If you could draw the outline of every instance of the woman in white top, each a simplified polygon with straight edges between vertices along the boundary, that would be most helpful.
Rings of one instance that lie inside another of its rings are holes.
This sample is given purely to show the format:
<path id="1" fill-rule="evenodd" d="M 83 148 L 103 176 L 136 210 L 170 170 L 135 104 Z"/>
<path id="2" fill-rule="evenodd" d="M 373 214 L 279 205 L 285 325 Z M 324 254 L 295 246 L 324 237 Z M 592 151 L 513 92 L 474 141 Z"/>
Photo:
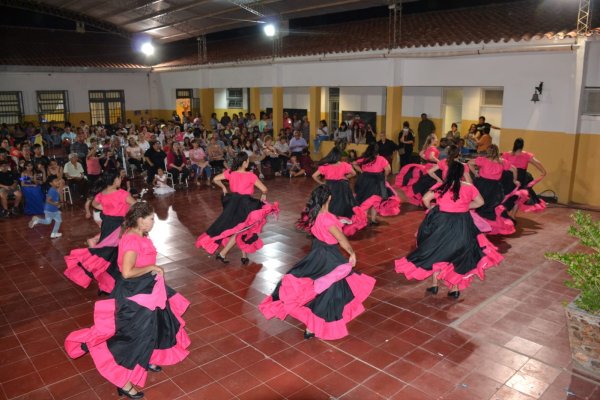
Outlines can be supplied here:
<path id="1" fill-rule="evenodd" d="M 274 147 L 278 155 L 281 170 L 278 172 L 283 172 L 287 165 L 288 160 L 291 154 L 285 135 L 280 135 L 278 140 Z"/>

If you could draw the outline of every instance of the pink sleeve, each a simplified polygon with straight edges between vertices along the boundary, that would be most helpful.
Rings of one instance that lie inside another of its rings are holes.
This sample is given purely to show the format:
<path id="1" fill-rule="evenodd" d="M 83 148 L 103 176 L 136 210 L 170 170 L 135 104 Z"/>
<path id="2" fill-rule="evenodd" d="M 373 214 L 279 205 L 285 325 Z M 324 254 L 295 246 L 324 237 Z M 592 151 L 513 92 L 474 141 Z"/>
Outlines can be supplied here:
<path id="1" fill-rule="evenodd" d="M 506 159 L 503 159 L 503 169 L 506 170 L 510 170 L 511 166 L 510 162 Z"/>
<path id="2" fill-rule="evenodd" d="M 389 164 L 389 162 L 384 157 L 380 156 L 378 156 L 378 159 L 380 164 L 379 166 L 383 169 L 385 169 Z"/>
<path id="3" fill-rule="evenodd" d="M 437 148 L 434 147 L 431 152 L 436 158 L 439 158 L 440 152 Z M 431 157 L 431 154 L 430 155 Z"/>
<path id="4" fill-rule="evenodd" d="M 94 197 L 94 201 L 98 203 L 102 204 L 102 200 L 103 196 L 101 192 L 99 193 Z"/>
<path id="5" fill-rule="evenodd" d="M 533 153 L 525 152 L 525 153 L 527 157 L 527 161 L 528 163 L 535 157 Z"/>
<path id="6" fill-rule="evenodd" d="M 477 157 L 475 160 L 475 165 L 479 166 L 477 167 L 482 167 L 482 166 L 484 163 L 485 158 L 483 157 Z"/>
<path id="7" fill-rule="evenodd" d="M 223 173 L 225 177 L 225 179 L 229 180 L 230 178 L 231 171 L 228 169 L 223 172 Z"/>
<path id="8" fill-rule="evenodd" d="M 349 174 L 351 173 L 353 169 L 351 165 L 348 163 L 343 163 L 345 164 L 344 169 L 344 174 Z"/>
<path id="9" fill-rule="evenodd" d="M 123 237 L 119 243 L 119 248 L 120 252 L 124 255 L 127 251 L 133 251 L 137 254 L 141 253 L 140 252 L 140 247 L 138 239 L 135 235 L 129 234 L 128 234 Z"/>
<path id="10" fill-rule="evenodd" d="M 326 172 L 327 170 L 325 165 L 321 165 L 323 166 L 319 166 L 317 170 L 322 176 L 323 174 L 323 177 L 326 177 Z"/>
<path id="11" fill-rule="evenodd" d="M 469 187 L 471 188 L 471 200 L 473 200 L 480 194 L 478 190 L 474 185 L 470 185 Z"/>
<path id="12" fill-rule="evenodd" d="M 249 181 L 251 185 L 255 185 L 254 184 L 257 180 L 258 179 L 257 175 L 256 175 L 253 173 L 249 174 L 248 175 L 250 176 Z"/>

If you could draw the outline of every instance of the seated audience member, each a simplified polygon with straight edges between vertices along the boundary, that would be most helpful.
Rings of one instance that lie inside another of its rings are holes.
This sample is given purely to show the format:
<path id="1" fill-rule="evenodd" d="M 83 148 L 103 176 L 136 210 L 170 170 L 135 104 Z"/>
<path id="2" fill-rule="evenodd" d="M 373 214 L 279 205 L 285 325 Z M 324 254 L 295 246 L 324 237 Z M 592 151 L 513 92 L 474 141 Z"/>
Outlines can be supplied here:
<path id="1" fill-rule="evenodd" d="M 189 172 L 187 166 L 187 161 L 182 149 L 180 143 L 174 141 L 171 151 L 167 155 L 167 166 L 168 170 L 172 175 L 174 184 L 177 184 L 179 182 L 184 182 L 187 178 Z"/>
<path id="2" fill-rule="evenodd" d="M 120 167 L 120 164 L 116 157 L 116 154 L 114 149 L 113 148 L 109 148 L 106 153 L 104 157 L 101 161 L 102 168 L 103 172 L 107 172 L 116 173 L 118 168 Z"/>
<path id="3" fill-rule="evenodd" d="M 446 137 L 448 139 L 453 141 L 454 142 L 460 139 L 461 135 L 459 131 L 458 132 L 458 127 L 456 123 L 452 123 L 451 128 L 451 130 L 447 132 Z"/>
<path id="4" fill-rule="evenodd" d="M 293 155 L 289 158 L 289 162 L 287 164 L 288 171 L 290 178 L 299 177 L 303 177 L 308 176 L 306 172 L 302 167 L 299 161 L 297 156 Z"/>
<path id="5" fill-rule="evenodd" d="M 63 171 L 67 183 L 75 195 L 76 192 L 82 199 L 87 196 L 88 184 L 86 176 L 82 165 L 78 162 L 78 158 L 77 154 L 69 154 L 69 161 L 65 165 Z"/>
<path id="6" fill-rule="evenodd" d="M 158 168 L 165 169 L 165 161 L 167 154 L 162 150 L 160 141 L 151 141 L 150 144 L 150 148 L 145 152 L 144 156 L 145 162 L 147 166 L 147 183 L 151 186 L 153 183 L 155 174 L 157 173 Z"/>
<path id="7" fill-rule="evenodd" d="M 206 154 L 203 149 L 199 145 L 199 140 L 192 140 L 192 148 L 189 153 L 191 162 L 191 166 L 194 173 L 196 185 L 200 185 L 199 181 L 201 178 L 203 173 L 207 176 L 206 185 L 210 187 L 211 183 L 212 169 L 208 161 Z"/>
<path id="8" fill-rule="evenodd" d="M 292 155 L 300 156 L 302 154 L 303 150 L 308 148 L 308 145 L 306 141 L 302 136 L 301 138 L 301 132 L 299 131 L 294 131 L 293 137 L 290 141 L 289 144 L 289 148 Z"/>
<path id="9" fill-rule="evenodd" d="M 310 156 L 310 154 L 307 148 L 305 148 L 302 153 L 298 159 L 299 162 L 302 168 L 306 173 L 309 177 L 313 174 L 314 170 L 313 165 L 313 161 Z"/>
<path id="10" fill-rule="evenodd" d="M 275 149 L 278 155 L 279 159 L 280 170 L 275 173 L 279 172 L 280 175 L 285 172 L 287 167 L 287 163 L 291 155 L 287 141 L 285 135 L 280 135 L 278 142 L 274 146 Z"/>
<path id="11" fill-rule="evenodd" d="M 128 145 L 125 150 L 128 164 L 135 166 L 137 170 L 141 172 L 143 169 L 143 151 L 136 141 L 135 137 L 130 137 L 128 140 Z"/>
<path id="12" fill-rule="evenodd" d="M 442 160 L 447 158 L 448 157 L 447 150 L 448 146 L 453 143 L 448 139 L 446 138 L 442 138 L 439 142 L 439 146 L 437 147 L 439 151 L 439 153 L 438 160 Z"/>
<path id="13" fill-rule="evenodd" d="M 220 173 L 225 169 L 224 149 L 218 144 L 217 139 L 214 134 L 209 140 L 209 144 L 207 148 L 207 153 L 209 162 L 212 169 L 215 174 Z"/>
<path id="14" fill-rule="evenodd" d="M 275 176 L 281 176 L 280 172 L 281 168 L 279 156 L 277 152 L 273 143 L 273 139 L 270 135 L 264 136 L 264 142 L 262 151 L 265 157 L 263 163 L 270 165 L 271 169 Z"/>
<path id="15" fill-rule="evenodd" d="M 49 158 L 43 154 L 43 149 L 41 145 L 39 144 L 34 144 L 33 147 L 33 153 L 32 162 L 34 166 L 34 170 L 37 170 L 37 166 L 41 164 L 43 166 L 44 170 L 48 167 L 49 163 Z"/>
<path id="16" fill-rule="evenodd" d="M 323 141 L 330 140 L 330 136 L 328 128 L 327 123 L 325 120 L 321 120 L 319 124 L 319 128 L 317 131 L 317 135 L 314 141 L 315 147 L 315 152 L 319 152 L 321 143 Z"/>
<path id="17" fill-rule="evenodd" d="M 486 153 L 488 149 L 492 143 L 492 139 L 490 135 L 490 128 L 486 126 L 487 127 L 484 127 L 480 137 L 476 140 L 477 142 L 477 153 L 482 154 Z"/>
<path id="18" fill-rule="evenodd" d="M 22 194 L 17 185 L 17 182 L 13 174 L 13 171 L 9 171 L 9 163 L 5 161 L 0 163 L 0 201 L 2 206 L 2 210 L 0 210 L 0 218 L 6 218 L 11 215 L 19 215 L 19 210 L 18 208 L 22 198 Z M 10 196 L 14 196 L 14 202 L 13 206 L 9 211 L 8 204 Z"/>

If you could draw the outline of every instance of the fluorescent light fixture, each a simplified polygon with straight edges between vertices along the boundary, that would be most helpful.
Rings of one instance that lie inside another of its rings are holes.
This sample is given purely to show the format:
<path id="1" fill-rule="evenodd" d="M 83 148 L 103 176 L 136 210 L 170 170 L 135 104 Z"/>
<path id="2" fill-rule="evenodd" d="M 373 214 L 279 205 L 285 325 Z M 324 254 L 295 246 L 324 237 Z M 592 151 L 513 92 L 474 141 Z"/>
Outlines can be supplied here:
<path id="1" fill-rule="evenodd" d="M 147 56 L 149 56 L 153 55 L 155 50 L 153 45 L 149 42 L 146 42 L 142 44 L 141 48 L 141 52 L 145 54 Z"/>
<path id="2" fill-rule="evenodd" d="M 276 32 L 276 29 L 274 25 L 272 24 L 268 24 L 264 26 L 264 34 L 265 32 L 266 36 L 271 37 L 275 36 Z"/>

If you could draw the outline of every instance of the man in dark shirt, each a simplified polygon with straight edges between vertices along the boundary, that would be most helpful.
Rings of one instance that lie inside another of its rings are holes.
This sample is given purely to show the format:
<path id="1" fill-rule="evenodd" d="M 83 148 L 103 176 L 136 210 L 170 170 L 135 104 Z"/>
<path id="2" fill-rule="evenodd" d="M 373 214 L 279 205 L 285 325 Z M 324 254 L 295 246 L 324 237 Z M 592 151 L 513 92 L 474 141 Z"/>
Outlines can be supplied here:
<path id="1" fill-rule="evenodd" d="M 433 122 L 428 118 L 426 112 L 421 115 L 421 120 L 418 126 L 418 148 L 422 148 L 426 141 L 428 136 L 433 133 L 435 133 L 436 128 Z"/>
<path id="2" fill-rule="evenodd" d="M 480 116 L 479 118 L 479 122 L 476 126 L 477 131 L 480 137 L 483 134 L 486 129 L 488 133 L 489 133 L 492 128 L 500 130 L 502 128 L 494 126 L 486 122 L 486 120 L 484 116 Z"/>
<path id="3" fill-rule="evenodd" d="M 18 208 L 22 198 L 22 194 L 18 187 L 12 172 L 8 168 L 8 163 L 5 161 L 0 163 L 0 200 L 2 207 L 0 211 L 0 218 L 8 218 L 12 212 L 13 215 L 19 215 Z M 10 211 L 8 209 L 8 200 L 11 195 L 15 197 L 14 205 Z"/>
<path id="4" fill-rule="evenodd" d="M 380 140 L 377 142 L 379 155 L 383 156 L 388 161 L 391 167 L 393 160 L 393 155 L 398 149 L 398 145 L 391 140 L 387 140 L 385 132 L 380 132 Z"/>
<path id="5" fill-rule="evenodd" d="M 165 160 L 167 156 L 165 152 L 161 148 L 160 142 L 156 141 L 152 141 L 150 144 L 150 148 L 146 151 L 144 155 L 145 161 L 148 167 L 147 172 L 147 183 L 151 185 L 156 174 L 159 168 L 165 171 Z"/>
<path id="6" fill-rule="evenodd" d="M 223 127 L 227 126 L 231 121 L 231 118 L 229 117 L 227 112 L 224 112 L 224 116 L 221 118 L 220 122 Z"/>
<path id="7" fill-rule="evenodd" d="M 34 170 L 37 171 L 37 166 L 38 164 L 42 164 L 45 172 L 49 164 L 49 158 L 43 155 L 42 152 L 42 147 L 40 144 L 36 144 L 34 145 L 33 146 L 33 150 L 34 154 L 32 158 L 33 166 L 34 166 Z"/>

